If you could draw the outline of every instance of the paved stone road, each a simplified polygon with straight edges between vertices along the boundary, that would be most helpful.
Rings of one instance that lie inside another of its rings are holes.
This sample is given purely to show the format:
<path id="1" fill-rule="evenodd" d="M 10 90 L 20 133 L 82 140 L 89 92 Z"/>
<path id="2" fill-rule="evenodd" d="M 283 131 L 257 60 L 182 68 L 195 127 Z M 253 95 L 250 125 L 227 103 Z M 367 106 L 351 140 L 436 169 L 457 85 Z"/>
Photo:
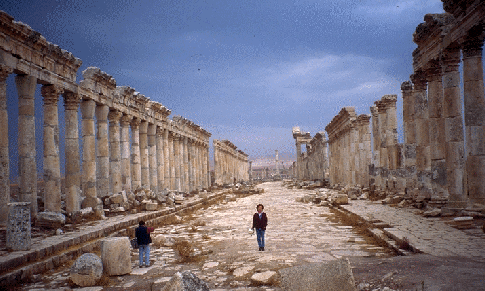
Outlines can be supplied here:
<path id="1" fill-rule="evenodd" d="M 279 183 L 266 183 L 258 186 L 266 190 L 263 194 L 249 196 L 225 203 L 198 210 L 188 218 L 184 218 L 182 223 L 157 228 L 152 237 L 162 234 L 167 245 L 172 241 L 187 240 L 201 252 L 207 254 L 198 261 L 181 263 L 181 259 L 171 247 L 152 248 L 151 257 L 153 263 L 150 268 L 137 268 L 137 251 L 132 252 L 133 272 L 129 275 L 111 278 L 108 286 L 96 288 L 96 290 L 119 290 L 123 289 L 140 290 L 148 288 L 161 288 L 177 271 L 190 270 L 209 283 L 212 290 L 275 290 L 275 287 L 251 287 L 250 278 L 254 273 L 313 262 L 319 262 L 346 256 L 373 257 L 387 257 L 391 255 L 386 249 L 368 243 L 366 239 L 353 231 L 352 227 L 339 224 L 334 214 L 328 208 L 294 201 L 296 197 L 315 192 L 306 190 L 288 190 Z M 255 235 L 251 236 L 248 232 L 257 203 L 264 203 L 269 222 L 266 234 L 266 251 L 259 253 Z M 35 288 L 57 288 L 67 285 L 68 270 L 58 270 L 45 277 L 46 283 L 42 282 L 25 287 L 25 291 Z"/>

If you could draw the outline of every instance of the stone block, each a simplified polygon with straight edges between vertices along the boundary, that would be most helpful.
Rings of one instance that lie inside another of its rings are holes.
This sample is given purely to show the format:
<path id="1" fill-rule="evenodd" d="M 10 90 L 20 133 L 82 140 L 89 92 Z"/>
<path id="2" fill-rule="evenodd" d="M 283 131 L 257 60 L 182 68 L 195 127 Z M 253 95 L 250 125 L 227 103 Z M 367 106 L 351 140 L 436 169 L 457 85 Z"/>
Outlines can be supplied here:
<path id="1" fill-rule="evenodd" d="M 113 237 L 101 240 L 101 258 L 103 265 L 103 270 L 108 276 L 112 276 L 128 274 L 132 271 L 131 263 L 130 248 L 130 242 L 128 237 Z"/>
<path id="2" fill-rule="evenodd" d="M 78 258 L 71 267 L 70 272 L 70 278 L 73 283 L 81 287 L 87 287 L 96 285 L 96 284 L 102 276 L 103 272 L 103 265 L 102 261 L 96 254 L 92 253 L 85 253 Z"/>
<path id="3" fill-rule="evenodd" d="M 20 202 L 16 203 L 7 203 L 9 209 L 7 225 L 6 242 L 6 246 L 8 250 L 18 251 L 21 250 L 29 250 L 31 247 L 31 221 L 30 202 Z"/>
<path id="4" fill-rule="evenodd" d="M 281 286 L 283 290 L 291 290 L 308 291 L 312 290 L 335 291 L 356 291 L 355 283 L 349 261 L 346 259 L 340 259 L 327 262 L 310 264 L 283 269 L 279 270 L 281 278 Z"/>
<path id="5" fill-rule="evenodd" d="M 253 283 L 265 285 L 271 284 L 275 281 L 277 273 L 274 271 L 264 271 L 266 272 L 256 273 L 251 276 L 251 280 Z"/>
<path id="6" fill-rule="evenodd" d="M 111 203 L 116 204 L 122 204 L 124 201 L 123 196 L 119 193 L 115 194 L 113 194 L 110 198 Z"/>
<path id="7" fill-rule="evenodd" d="M 203 280 L 199 279 L 196 275 L 189 271 L 185 271 L 181 273 L 177 272 L 171 279 L 160 291 L 189 291 L 193 290 L 202 291 L 208 291 L 210 290 L 207 284 Z"/>
<path id="8" fill-rule="evenodd" d="M 37 226 L 54 229 L 54 228 L 58 228 L 62 227 L 65 223 L 65 217 L 62 213 L 50 212 L 40 212 L 42 213 L 38 213 L 37 219 L 35 224 Z"/>
<path id="9" fill-rule="evenodd" d="M 150 211 L 156 211 L 158 208 L 158 203 L 149 202 L 145 204 L 145 210 Z"/>

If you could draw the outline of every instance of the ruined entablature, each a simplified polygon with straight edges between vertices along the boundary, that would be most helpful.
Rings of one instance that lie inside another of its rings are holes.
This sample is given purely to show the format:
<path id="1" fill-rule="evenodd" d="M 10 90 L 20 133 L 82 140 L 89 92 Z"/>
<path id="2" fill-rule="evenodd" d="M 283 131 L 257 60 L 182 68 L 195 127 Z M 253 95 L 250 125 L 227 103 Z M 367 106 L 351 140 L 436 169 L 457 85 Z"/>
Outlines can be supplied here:
<path id="1" fill-rule="evenodd" d="M 371 117 L 371 115 L 365 114 L 360 114 L 355 121 L 356 125 L 360 126 L 364 126 L 369 125 Z"/>
<path id="2" fill-rule="evenodd" d="M 338 115 L 335 116 L 332 120 L 325 128 L 328 134 L 329 141 L 338 138 L 344 134 L 352 128 L 353 128 L 352 121 L 356 118 L 355 107 L 345 107 L 341 109 Z"/>
<path id="3" fill-rule="evenodd" d="M 385 95 L 379 100 L 374 102 L 377 107 L 379 112 L 384 112 L 388 109 L 392 107 L 396 107 L 397 97 L 397 95 Z"/>
<path id="4" fill-rule="evenodd" d="M 451 14 L 447 13 L 441 14 L 426 14 L 424 18 L 425 22 L 418 25 L 413 35 L 413 40 L 418 46 L 418 47 L 422 44 L 426 43 L 426 41 L 434 37 L 444 36 L 449 30 L 451 25 L 455 22 L 455 18 Z"/>
<path id="5" fill-rule="evenodd" d="M 155 113 L 155 118 L 161 121 L 163 121 L 167 119 L 167 118 L 171 113 L 171 111 L 161 104 L 157 102 L 153 101 L 149 101 L 148 104 L 149 108 Z"/>
<path id="6" fill-rule="evenodd" d="M 116 88 L 116 82 L 114 78 L 110 75 L 96 67 L 89 67 L 82 72 L 84 80 L 80 80 L 80 86 L 94 94 L 100 95 L 102 96 L 96 96 L 99 102 L 104 103 L 111 103 L 113 100 L 114 91 Z"/>

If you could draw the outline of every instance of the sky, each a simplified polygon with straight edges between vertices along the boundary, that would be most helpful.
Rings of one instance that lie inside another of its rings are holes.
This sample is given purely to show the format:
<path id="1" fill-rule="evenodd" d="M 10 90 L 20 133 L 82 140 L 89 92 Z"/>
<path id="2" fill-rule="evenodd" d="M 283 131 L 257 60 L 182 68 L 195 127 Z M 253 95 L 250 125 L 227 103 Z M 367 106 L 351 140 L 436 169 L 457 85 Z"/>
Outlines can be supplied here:
<path id="1" fill-rule="evenodd" d="M 49 41 L 72 53 L 84 62 L 78 72 L 78 81 L 82 79 L 81 72 L 90 66 L 98 67 L 114 77 L 118 86 L 130 86 L 154 101 L 158 101 L 171 110 L 173 115 L 180 115 L 193 121 L 212 133 L 212 138 L 229 140 L 253 159 L 270 156 L 278 149 L 281 158 L 295 159 L 295 143 L 291 132 L 293 125 L 313 134 L 322 131 L 343 106 L 355 106 L 357 114 L 370 114 L 369 106 L 386 94 L 401 94 L 400 86 L 412 73 L 412 53 L 416 46 L 412 41 L 412 34 L 426 13 L 443 13 L 441 0 L 318 0 L 288 1 L 284 0 L 166 1 L 118 1 L 110 0 L 58 1 L 48 0 L 40 1 L 2 0 L 0 9 L 39 32 Z M 9 110 L 16 111 L 14 85 L 9 87 Z M 402 99 L 398 98 L 398 119 L 402 119 Z M 36 99 L 38 106 L 42 105 L 38 92 Z M 16 125 L 14 120 L 8 126 Z"/>

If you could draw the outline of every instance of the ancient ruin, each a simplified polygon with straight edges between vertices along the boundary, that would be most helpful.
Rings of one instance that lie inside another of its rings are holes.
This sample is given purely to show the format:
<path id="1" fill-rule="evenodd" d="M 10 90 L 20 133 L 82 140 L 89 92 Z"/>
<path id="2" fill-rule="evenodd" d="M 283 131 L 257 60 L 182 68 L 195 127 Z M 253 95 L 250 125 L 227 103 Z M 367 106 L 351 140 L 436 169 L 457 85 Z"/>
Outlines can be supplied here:
<path id="1" fill-rule="evenodd" d="M 300 180 L 322 180 L 326 178 L 328 165 L 327 150 L 327 144 L 324 132 L 317 133 L 312 139 L 309 132 L 302 132 L 299 127 L 296 126 L 292 128 L 293 137 L 296 141 L 296 151 L 297 161 L 293 168 L 293 176 Z M 302 144 L 306 146 L 306 151 L 302 153 L 301 149 Z"/>
<path id="2" fill-rule="evenodd" d="M 329 175 L 330 183 L 348 187 L 358 186 L 367 187 L 390 194 L 408 195 L 439 201 L 447 201 L 447 209 L 458 209 L 474 203 L 485 204 L 485 106 L 483 80 L 482 55 L 485 7 L 482 1 L 444 1 L 445 14 L 427 14 L 424 18 L 425 22 L 418 26 L 414 34 L 414 41 L 418 46 L 413 53 L 413 73 L 410 80 L 402 83 L 404 143 L 398 144 L 396 107 L 397 95 L 385 95 L 370 108 L 372 119 L 372 152 L 370 140 L 369 123 L 370 115 L 357 115 L 352 107 L 345 107 L 325 128 L 328 135 Z M 319 178 L 304 174 L 310 159 L 318 164 L 318 159 L 310 158 L 311 151 L 301 155 L 299 144 L 309 144 L 310 135 L 301 133 L 298 128 L 293 128 L 293 136 L 297 141 L 297 152 L 296 177 L 301 180 L 315 180 Z M 460 63 L 463 67 L 463 105 L 460 92 Z"/>
<path id="3" fill-rule="evenodd" d="M 214 152 L 214 176 L 215 185 L 220 185 L 238 183 L 244 181 L 249 181 L 249 175 L 250 171 L 248 161 L 248 155 L 242 151 L 237 149 L 237 147 L 228 140 L 224 140 L 220 141 L 214 138 L 213 142 Z"/>

